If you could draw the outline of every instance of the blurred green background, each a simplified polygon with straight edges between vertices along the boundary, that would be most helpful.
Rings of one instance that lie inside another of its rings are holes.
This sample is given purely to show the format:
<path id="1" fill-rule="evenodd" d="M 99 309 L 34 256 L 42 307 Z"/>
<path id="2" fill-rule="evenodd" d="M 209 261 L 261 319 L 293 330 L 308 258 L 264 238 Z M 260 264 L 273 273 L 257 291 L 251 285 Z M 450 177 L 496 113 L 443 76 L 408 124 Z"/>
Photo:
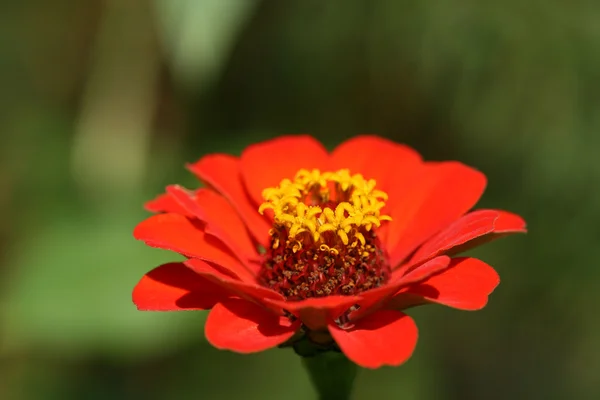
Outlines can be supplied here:
<path id="1" fill-rule="evenodd" d="M 412 360 L 401 367 L 359 372 L 354 399 L 476 400 L 483 399 L 600 399 L 599 257 L 595 251 L 600 239 L 600 160 L 600 3 L 592 1 L 440 1 L 368 0 L 350 1 L 164 0 L 22 0 L 0 5 L 0 399 L 309 399 L 315 396 L 297 357 L 286 349 L 245 356 L 211 349 L 202 335 L 203 313 L 140 313 L 131 302 L 131 289 L 145 271 L 175 256 L 149 248 L 131 238 L 133 226 L 147 215 L 141 205 L 173 182 L 192 188 L 198 184 L 183 164 L 212 151 L 237 153 L 249 143 L 287 133 L 313 133 L 330 147 L 357 133 L 377 133 L 411 145 L 431 160 L 458 159 L 485 172 L 490 182 L 480 206 L 509 209 L 526 217 L 531 233 L 504 239 L 473 252 L 497 268 L 503 281 L 487 308 L 475 314 L 431 306 L 410 310 L 419 325 L 421 339 Z"/>

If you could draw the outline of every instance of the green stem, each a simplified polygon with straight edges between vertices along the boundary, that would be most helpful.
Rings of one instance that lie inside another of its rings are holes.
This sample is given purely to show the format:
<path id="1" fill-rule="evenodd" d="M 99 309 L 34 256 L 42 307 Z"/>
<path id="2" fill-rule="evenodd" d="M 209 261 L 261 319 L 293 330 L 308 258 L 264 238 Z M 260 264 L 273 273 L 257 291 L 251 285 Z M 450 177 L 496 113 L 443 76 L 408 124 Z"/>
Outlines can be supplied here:
<path id="1" fill-rule="evenodd" d="M 354 378 L 356 375 L 356 365 L 346 358 L 342 353 L 333 351 L 325 351 L 312 356 L 302 357 L 302 361 L 309 374 L 312 383 L 319 395 L 319 399 L 324 400 L 349 400 L 352 392 Z"/>

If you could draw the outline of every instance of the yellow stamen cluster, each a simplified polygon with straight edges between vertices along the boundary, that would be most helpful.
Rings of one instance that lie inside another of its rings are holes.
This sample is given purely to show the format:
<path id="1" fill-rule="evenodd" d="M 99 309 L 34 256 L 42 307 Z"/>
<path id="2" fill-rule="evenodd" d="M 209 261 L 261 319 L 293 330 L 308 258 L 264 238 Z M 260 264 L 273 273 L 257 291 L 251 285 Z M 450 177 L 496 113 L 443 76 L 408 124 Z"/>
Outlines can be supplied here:
<path id="1" fill-rule="evenodd" d="M 328 249 L 333 243 L 325 237 L 330 231 L 345 245 L 355 246 L 359 243 L 364 246 L 365 242 L 364 232 L 380 226 L 381 222 L 392 220 L 389 216 L 379 214 L 388 197 L 385 192 L 375 189 L 376 183 L 373 179 L 367 180 L 360 174 L 351 174 L 346 168 L 335 172 L 322 172 L 315 169 L 311 171 L 303 169 L 296 174 L 294 180 L 283 179 L 277 187 L 265 189 L 262 194 L 265 201 L 259 208 L 261 215 L 268 209 L 273 210 L 274 230 L 284 228 L 288 234 L 287 243 L 294 243 L 295 250 L 299 249 L 304 242 L 303 238 L 307 236 L 321 249 Z M 277 241 L 272 246 L 280 245 Z"/>

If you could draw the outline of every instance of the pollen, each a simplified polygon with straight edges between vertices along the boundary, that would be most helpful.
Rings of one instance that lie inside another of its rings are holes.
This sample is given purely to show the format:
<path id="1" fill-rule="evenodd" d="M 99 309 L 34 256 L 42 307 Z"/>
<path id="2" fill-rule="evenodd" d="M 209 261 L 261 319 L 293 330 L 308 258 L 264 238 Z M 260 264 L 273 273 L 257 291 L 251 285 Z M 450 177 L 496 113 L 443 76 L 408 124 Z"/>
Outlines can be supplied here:
<path id="1" fill-rule="evenodd" d="M 278 291 L 291 300 L 330 295 L 350 295 L 379 286 L 388 279 L 391 271 L 375 231 L 385 222 L 391 220 L 390 216 L 380 213 L 388 197 L 386 193 L 376 188 L 376 180 L 366 179 L 360 174 L 352 174 L 346 169 L 330 172 L 303 169 L 297 172 L 293 180 L 283 179 L 278 186 L 262 190 L 264 201 L 258 209 L 261 214 L 269 214 L 273 222 L 271 232 L 271 246 L 267 249 L 260 275 L 263 284 Z"/>

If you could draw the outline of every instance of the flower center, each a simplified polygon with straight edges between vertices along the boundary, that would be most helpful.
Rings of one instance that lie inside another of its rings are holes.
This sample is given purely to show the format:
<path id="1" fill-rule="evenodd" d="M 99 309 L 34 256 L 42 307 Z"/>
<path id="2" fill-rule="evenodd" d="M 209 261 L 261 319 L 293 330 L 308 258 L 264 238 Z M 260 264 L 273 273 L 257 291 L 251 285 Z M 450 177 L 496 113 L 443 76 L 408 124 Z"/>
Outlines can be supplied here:
<path id="1" fill-rule="evenodd" d="M 271 237 L 270 246 L 266 251 L 258 279 L 263 285 L 279 292 L 289 300 L 301 300 L 306 298 L 333 295 L 351 295 L 380 286 L 388 280 L 392 273 L 375 231 L 382 222 L 392 220 L 389 216 L 379 214 L 388 197 L 385 192 L 375 189 L 376 183 L 373 179 L 367 180 L 360 174 L 351 175 L 347 169 L 332 172 L 310 171 L 301 169 L 293 180 L 285 179 L 276 187 L 264 189 L 262 194 L 265 201 L 259 208 L 259 213 L 272 212 L 273 226 L 269 233 Z"/>

